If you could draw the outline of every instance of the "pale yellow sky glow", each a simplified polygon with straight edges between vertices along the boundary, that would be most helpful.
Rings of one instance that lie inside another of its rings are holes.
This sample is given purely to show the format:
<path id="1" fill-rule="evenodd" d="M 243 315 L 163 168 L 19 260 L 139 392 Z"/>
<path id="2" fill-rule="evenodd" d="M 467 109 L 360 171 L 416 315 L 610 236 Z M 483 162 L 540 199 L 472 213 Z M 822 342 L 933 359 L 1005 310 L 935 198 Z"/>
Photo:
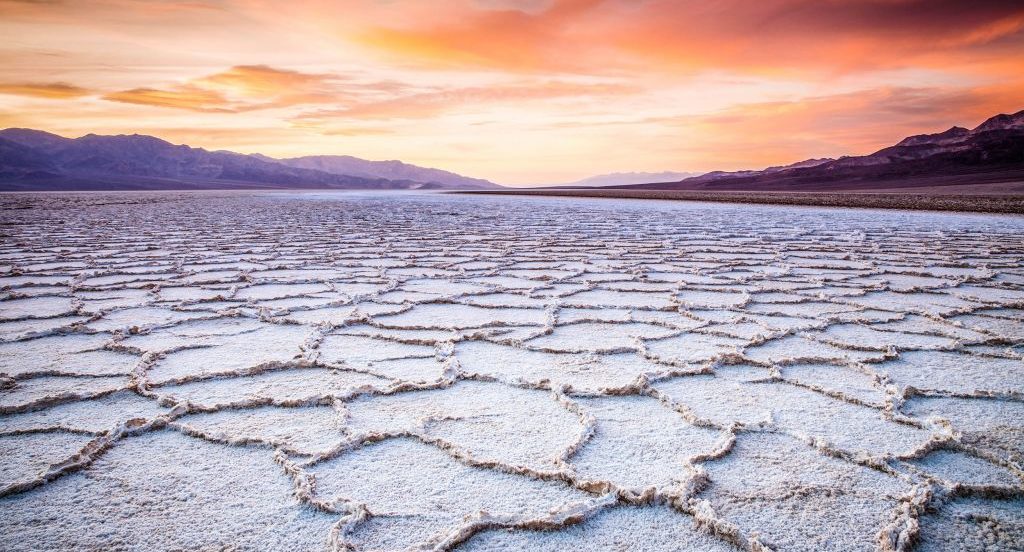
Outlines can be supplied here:
<path id="1" fill-rule="evenodd" d="M 0 0 L 0 127 L 31 127 L 73 137 L 89 133 L 144 133 L 192 146 L 280 156 L 343 154 L 372 159 L 396 159 L 514 185 L 561 182 L 605 172 L 760 168 L 807 158 L 868 153 L 911 134 L 979 123 L 990 115 L 1024 109 L 1024 3 L 1003 1 L 902 0 L 742 1 L 513 0 L 273 2 L 256 0 L 180 1 Z"/>

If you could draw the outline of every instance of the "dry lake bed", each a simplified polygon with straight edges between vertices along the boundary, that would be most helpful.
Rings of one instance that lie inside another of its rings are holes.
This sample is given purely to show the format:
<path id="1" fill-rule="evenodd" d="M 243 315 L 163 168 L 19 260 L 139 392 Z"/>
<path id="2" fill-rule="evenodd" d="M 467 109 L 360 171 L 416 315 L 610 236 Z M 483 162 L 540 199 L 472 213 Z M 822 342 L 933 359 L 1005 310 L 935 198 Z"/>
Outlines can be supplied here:
<path id="1" fill-rule="evenodd" d="M 354 193 L 209 193 L 0 195 L 0 550 L 638 550 L 645 551 L 814 550 L 1022 550 L 1024 538 L 1024 218 L 1017 216 L 619 200 Z"/>

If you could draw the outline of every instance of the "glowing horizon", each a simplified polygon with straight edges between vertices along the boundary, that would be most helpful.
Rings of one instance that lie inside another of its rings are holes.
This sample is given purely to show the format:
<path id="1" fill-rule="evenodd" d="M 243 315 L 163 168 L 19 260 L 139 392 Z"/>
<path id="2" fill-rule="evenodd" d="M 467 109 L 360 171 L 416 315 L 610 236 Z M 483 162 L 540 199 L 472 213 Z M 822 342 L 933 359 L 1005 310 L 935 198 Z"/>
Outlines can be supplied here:
<path id="1" fill-rule="evenodd" d="M 288 6 L 262 0 L 144 2 L 0 0 L 0 127 L 29 127 L 64 135 L 142 133 L 193 146 L 283 157 L 319 154 L 351 155 L 369 159 L 395 159 L 513 185 L 561 182 L 609 172 L 738 170 L 784 164 L 810 158 L 869 153 L 909 135 L 977 124 L 993 114 L 1024 109 L 1024 4 L 1004 1 L 902 0 L 791 0 L 698 2 L 598 0 L 313 1 Z"/>

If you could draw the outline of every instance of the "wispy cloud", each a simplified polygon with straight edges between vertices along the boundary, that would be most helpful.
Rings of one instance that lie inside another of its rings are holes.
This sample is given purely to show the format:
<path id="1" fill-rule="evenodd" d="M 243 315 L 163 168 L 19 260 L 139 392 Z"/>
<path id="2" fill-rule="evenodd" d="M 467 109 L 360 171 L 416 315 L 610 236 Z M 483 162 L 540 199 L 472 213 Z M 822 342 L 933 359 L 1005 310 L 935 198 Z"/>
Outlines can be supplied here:
<path id="1" fill-rule="evenodd" d="M 0 94 L 5 94 L 38 98 L 57 99 L 68 99 L 77 98 L 92 94 L 90 90 L 69 84 L 57 82 L 59 83 L 16 83 L 0 84 Z"/>

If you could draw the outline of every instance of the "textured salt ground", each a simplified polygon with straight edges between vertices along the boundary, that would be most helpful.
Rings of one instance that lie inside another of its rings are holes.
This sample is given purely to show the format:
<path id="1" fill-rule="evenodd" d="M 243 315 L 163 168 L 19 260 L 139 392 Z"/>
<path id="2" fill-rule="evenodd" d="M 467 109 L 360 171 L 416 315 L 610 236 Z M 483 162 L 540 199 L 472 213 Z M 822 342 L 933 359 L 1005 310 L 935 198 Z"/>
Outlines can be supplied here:
<path id="1" fill-rule="evenodd" d="M 14 550 L 112 549 L 359 550 L 448 549 L 493 550 L 1021 550 L 1024 503 L 1024 340 L 1024 223 L 1018 218 L 730 206 L 362 194 L 150 194 L 128 195 L 0 195 L 6 234 L 0 249 L 0 548 Z"/>

